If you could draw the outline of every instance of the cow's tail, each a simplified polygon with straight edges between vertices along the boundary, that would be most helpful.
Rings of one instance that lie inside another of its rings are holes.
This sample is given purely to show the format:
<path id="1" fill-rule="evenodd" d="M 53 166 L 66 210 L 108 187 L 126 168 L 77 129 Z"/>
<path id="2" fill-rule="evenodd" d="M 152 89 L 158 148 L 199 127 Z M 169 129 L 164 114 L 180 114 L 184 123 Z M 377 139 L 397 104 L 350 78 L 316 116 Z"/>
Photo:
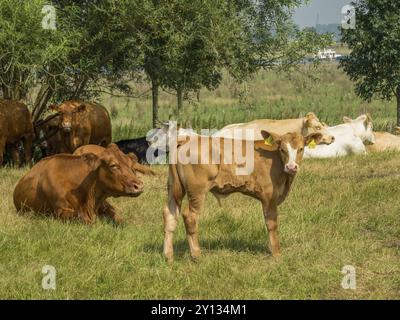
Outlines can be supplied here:
<path id="1" fill-rule="evenodd" d="M 168 190 L 168 202 L 163 211 L 164 221 L 164 233 L 165 231 L 163 252 L 168 261 L 173 261 L 173 246 L 172 242 L 173 234 L 177 226 L 178 220 L 179 215 L 181 210 L 182 201 L 185 195 L 185 190 L 177 170 L 177 164 L 170 164 L 169 167 Z"/>
<path id="2" fill-rule="evenodd" d="M 178 173 L 176 164 L 169 164 L 168 191 L 168 203 L 165 209 L 169 211 L 168 213 L 173 215 L 177 218 L 180 213 L 182 202 L 185 195 L 185 190 Z"/>

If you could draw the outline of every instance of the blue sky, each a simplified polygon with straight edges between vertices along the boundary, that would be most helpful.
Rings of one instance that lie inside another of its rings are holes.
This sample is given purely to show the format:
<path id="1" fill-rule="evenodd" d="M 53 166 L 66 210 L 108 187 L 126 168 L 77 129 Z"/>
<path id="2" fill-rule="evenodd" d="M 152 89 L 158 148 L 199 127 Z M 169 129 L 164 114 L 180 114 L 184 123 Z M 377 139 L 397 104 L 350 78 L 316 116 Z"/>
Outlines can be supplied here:
<path id="1" fill-rule="evenodd" d="M 295 10 L 293 17 L 295 23 L 299 25 L 302 28 L 308 26 L 315 26 L 317 19 L 317 15 L 319 15 L 319 24 L 328 24 L 333 23 L 340 24 L 342 15 L 341 14 L 341 8 L 345 5 L 349 4 L 352 0 L 311 0 L 308 5 L 302 6 Z"/>

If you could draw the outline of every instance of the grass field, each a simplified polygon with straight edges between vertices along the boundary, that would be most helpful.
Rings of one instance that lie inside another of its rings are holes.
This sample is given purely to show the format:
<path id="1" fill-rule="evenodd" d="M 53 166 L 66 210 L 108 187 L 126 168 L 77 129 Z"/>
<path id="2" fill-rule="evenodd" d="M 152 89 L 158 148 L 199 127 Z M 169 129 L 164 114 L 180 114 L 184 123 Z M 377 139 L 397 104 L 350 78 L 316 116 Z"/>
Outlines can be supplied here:
<path id="1" fill-rule="evenodd" d="M 337 63 L 329 64 L 324 63 L 316 69 L 311 65 L 304 66 L 290 75 L 268 71 L 261 72 L 247 82 L 238 84 L 226 74 L 221 86 L 213 92 L 204 90 L 200 92 L 200 101 L 193 97 L 185 103 L 180 122 L 189 125 L 198 130 L 202 128 L 214 129 L 223 127 L 228 124 L 248 121 L 263 118 L 294 118 L 302 116 L 311 111 L 315 112 L 321 120 L 331 125 L 341 123 L 344 115 L 354 118 L 362 113 L 370 112 L 374 120 L 375 129 L 392 131 L 395 126 L 396 116 L 395 100 L 390 102 L 378 100 L 373 100 L 370 104 L 359 99 L 354 92 L 352 83 L 344 73 L 337 69 Z M 113 118 L 114 140 L 144 135 L 151 129 L 151 100 L 148 87 L 137 85 L 136 91 L 148 93 L 139 99 L 117 98 L 104 97 L 101 101 L 110 109 Z M 175 96 L 162 92 L 160 96 L 160 120 L 177 119 L 176 102 Z"/>
<path id="2" fill-rule="evenodd" d="M 200 240 L 204 255 L 197 263 L 191 262 L 182 220 L 179 225 L 175 238 L 175 262 L 170 265 L 165 262 L 162 253 L 163 229 L 162 208 L 166 199 L 167 166 L 155 166 L 158 177 L 143 177 L 146 191 L 137 199 L 123 198 L 111 199 L 126 219 L 126 223 L 119 228 L 101 220 L 91 227 L 76 222 L 64 223 L 51 219 L 17 215 L 12 202 L 13 186 L 27 169 L 0 169 L 0 298 L 91 299 L 148 299 L 152 298 L 181 299 L 381 299 L 398 299 L 400 292 L 400 204 L 398 200 L 400 175 L 400 153 L 385 153 L 326 160 L 305 160 L 289 196 L 279 209 L 282 258 L 274 259 L 267 249 L 267 235 L 259 201 L 237 194 L 223 200 L 221 208 L 211 195 L 207 196 L 206 206 L 200 221 Z M 247 101 L 229 96 L 229 79 L 214 93 L 203 92 L 200 102 L 187 105 L 183 116 L 202 126 L 219 127 L 226 123 L 246 120 L 259 117 L 289 118 L 312 110 L 330 124 L 340 121 L 343 115 L 356 116 L 365 111 L 371 111 L 378 128 L 388 128 L 394 124 L 394 104 L 375 101 L 369 104 L 363 103 L 355 97 L 350 83 L 343 74 L 328 66 L 319 71 L 322 80 L 310 84 L 308 89 L 296 89 L 296 77 L 307 82 L 309 78 L 297 73 L 290 79 L 268 72 L 262 73 L 249 83 Z M 126 102 L 123 98 L 103 101 L 111 108 L 115 108 L 113 119 L 115 139 L 144 134 L 150 125 L 149 99 Z M 57 271 L 57 290 L 43 290 L 41 286 L 43 265 L 53 265 Z M 356 290 L 346 290 L 341 287 L 342 269 L 347 264 L 356 268 Z M 173 98 L 164 93 L 162 102 L 161 115 L 167 119 L 174 105 Z"/>

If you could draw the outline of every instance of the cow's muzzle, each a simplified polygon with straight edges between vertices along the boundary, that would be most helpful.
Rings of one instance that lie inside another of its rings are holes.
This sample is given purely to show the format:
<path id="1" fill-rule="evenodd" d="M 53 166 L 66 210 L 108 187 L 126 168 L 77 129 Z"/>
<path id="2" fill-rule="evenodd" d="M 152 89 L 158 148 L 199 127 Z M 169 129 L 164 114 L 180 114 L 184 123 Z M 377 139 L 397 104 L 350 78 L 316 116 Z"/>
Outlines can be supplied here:
<path id="1" fill-rule="evenodd" d="M 333 136 L 324 136 L 321 141 L 322 144 L 330 145 L 331 144 L 335 141 L 335 137 Z"/>
<path id="2" fill-rule="evenodd" d="M 291 164 L 286 164 L 284 168 L 284 171 L 289 174 L 291 175 L 295 175 L 299 170 L 299 165 L 296 163 L 289 163 Z"/>
<path id="3" fill-rule="evenodd" d="M 125 187 L 125 193 L 129 196 L 137 197 L 138 196 L 144 191 L 144 186 L 142 182 L 129 182 Z"/>

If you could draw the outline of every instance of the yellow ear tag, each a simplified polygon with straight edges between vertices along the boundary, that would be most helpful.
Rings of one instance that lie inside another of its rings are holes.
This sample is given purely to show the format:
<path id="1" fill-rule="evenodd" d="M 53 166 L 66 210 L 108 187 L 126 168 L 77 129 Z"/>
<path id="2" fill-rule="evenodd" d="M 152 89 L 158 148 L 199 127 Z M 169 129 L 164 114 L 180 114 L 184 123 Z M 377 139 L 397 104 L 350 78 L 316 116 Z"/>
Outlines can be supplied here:
<path id="1" fill-rule="evenodd" d="M 265 145 L 272 146 L 273 142 L 273 140 L 272 136 L 269 136 L 268 138 L 264 140 Z"/>
<path id="2" fill-rule="evenodd" d="M 308 143 L 308 147 L 311 149 L 314 149 L 317 145 L 314 139 L 313 139 Z"/>

